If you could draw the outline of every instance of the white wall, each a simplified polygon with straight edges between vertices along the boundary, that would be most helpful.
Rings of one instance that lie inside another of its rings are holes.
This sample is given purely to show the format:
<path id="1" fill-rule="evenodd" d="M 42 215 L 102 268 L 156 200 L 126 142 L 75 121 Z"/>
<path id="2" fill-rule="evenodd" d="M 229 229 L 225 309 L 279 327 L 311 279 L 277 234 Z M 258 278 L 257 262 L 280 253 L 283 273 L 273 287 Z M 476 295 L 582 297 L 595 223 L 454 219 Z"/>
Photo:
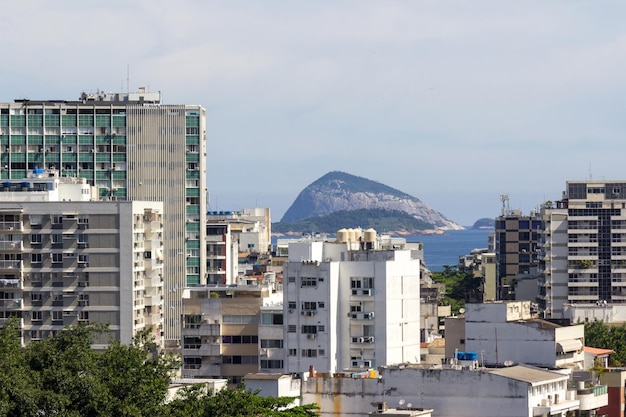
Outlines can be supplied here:
<path id="1" fill-rule="evenodd" d="M 397 407 L 401 399 L 415 407 L 434 409 L 433 416 L 495 417 L 532 416 L 532 409 L 536 404 L 529 403 L 529 384 L 527 383 L 481 371 L 442 369 L 392 369 L 382 368 L 380 379 L 325 378 L 311 378 L 303 383 L 303 404 L 315 402 L 321 405 L 321 415 L 330 415 L 334 412 L 344 416 L 362 416 L 374 410 L 371 403 L 386 401 L 390 408 Z M 533 398 L 533 402 L 539 403 L 550 394 L 546 390 Z M 565 399 L 565 389 L 551 393 L 558 393 Z"/>

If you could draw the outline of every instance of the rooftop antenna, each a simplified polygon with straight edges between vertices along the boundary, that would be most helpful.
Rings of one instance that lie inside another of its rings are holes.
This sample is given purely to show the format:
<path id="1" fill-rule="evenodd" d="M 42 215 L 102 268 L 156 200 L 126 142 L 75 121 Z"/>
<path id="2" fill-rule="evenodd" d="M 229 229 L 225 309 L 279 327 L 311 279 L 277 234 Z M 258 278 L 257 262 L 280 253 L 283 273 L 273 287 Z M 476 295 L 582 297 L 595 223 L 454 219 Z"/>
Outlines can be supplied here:
<path id="1" fill-rule="evenodd" d="M 502 210 L 501 215 L 504 216 L 508 213 L 509 213 L 509 204 L 508 206 L 509 196 L 506 194 L 501 194 L 500 196 L 500 200 L 502 203 Z"/>
<path id="2" fill-rule="evenodd" d="M 592 180 L 591 162 L 589 162 L 589 168 L 588 170 L 589 180 Z"/>
<path id="3" fill-rule="evenodd" d="M 130 91 L 129 91 L 130 73 L 130 66 L 131 65 L 127 64 L 127 72 L 126 87 L 127 93 L 128 95 Z"/>

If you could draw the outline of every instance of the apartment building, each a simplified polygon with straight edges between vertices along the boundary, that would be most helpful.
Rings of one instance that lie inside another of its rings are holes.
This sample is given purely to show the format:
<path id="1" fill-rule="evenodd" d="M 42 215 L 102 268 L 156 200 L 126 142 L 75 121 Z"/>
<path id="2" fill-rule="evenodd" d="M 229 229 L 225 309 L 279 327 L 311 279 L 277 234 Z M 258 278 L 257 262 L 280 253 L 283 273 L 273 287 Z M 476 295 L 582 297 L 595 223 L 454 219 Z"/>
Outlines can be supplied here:
<path id="1" fill-rule="evenodd" d="M 163 201 L 165 304 L 165 335 L 167 339 L 178 339 L 180 335 L 179 319 L 182 312 L 182 290 L 186 285 L 203 283 L 206 279 L 205 252 L 201 249 L 205 241 L 206 203 L 206 132 L 205 111 L 200 105 L 162 105 L 160 93 L 151 93 L 142 88 L 136 93 L 83 93 L 78 100 L 16 100 L 12 103 L 0 103 L 0 180 L 12 180 L 24 178 L 28 172 L 36 168 L 55 170 L 62 176 L 84 178 L 88 184 L 96 187 L 99 198 L 103 200 Z"/>
<path id="2" fill-rule="evenodd" d="M 274 281 L 257 285 L 220 285 L 185 288 L 183 297 L 184 311 L 182 318 L 182 336 L 183 376 L 190 378 L 227 378 L 232 385 L 240 382 L 245 375 L 250 373 L 282 371 L 282 315 L 282 294 L 276 290 Z"/>
<path id="3" fill-rule="evenodd" d="M 315 237 L 288 244 L 288 260 L 283 266 L 285 353 L 285 373 L 304 373 L 311 365 L 321 372 L 339 372 L 351 368 L 371 368 L 393 363 L 419 362 L 420 354 L 420 259 L 401 239 L 392 239 L 387 236 L 378 236 L 375 230 L 340 229 L 334 241 Z"/>
<path id="4" fill-rule="evenodd" d="M 544 225 L 543 244 L 544 271 L 541 282 L 540 295 L 540 306 L 548 317 L 566 318 L 566 305 L 571 305 L 570 311 L 579 311 L 575 314 L 580 317 L 580 308 L 589 307 L 602 307 L 602 312 L 626 306 L 626 181 L 611 181 L 589 180 L 587 181 L 568 181 L 562 200 L 544 203 L 541 214 Z"/>
<path id="5" fill-rule="evenodd" d="M 58 176 L 58 171 L 45 171 L 37 168 L 25 178 L 17 181 L 4 180 L 0 187 L 0 322 L 15 316 L 20 320 L 24 344 L 49 337 L 65 327 L 83 322 L 108 324 L 113 338 L 127 344 L 138 331 L 150 327 L 158 342 L 162 341 L 163 321 L 163 204 L 159 202 L 125 201 L 94 201 L 89 198 L 95 193 L 86 180 Z M 108 342 L 109 334 L 94 342 L 96 348 L 103 348 Z"/>
<path id="6" fill-rule="evenodd" d="M 503 210 L 504 211 L 495 221 L 495 243 L 497 286 L 497 299 L 504 300 L 515 299 L 515 289 L 517 281 L 534 277 L 538 274 L 537 270 L 539 263 L 537 247 L 541 230 L 541 223 L 536 214 L 524 215 L 518 210 Z"/>

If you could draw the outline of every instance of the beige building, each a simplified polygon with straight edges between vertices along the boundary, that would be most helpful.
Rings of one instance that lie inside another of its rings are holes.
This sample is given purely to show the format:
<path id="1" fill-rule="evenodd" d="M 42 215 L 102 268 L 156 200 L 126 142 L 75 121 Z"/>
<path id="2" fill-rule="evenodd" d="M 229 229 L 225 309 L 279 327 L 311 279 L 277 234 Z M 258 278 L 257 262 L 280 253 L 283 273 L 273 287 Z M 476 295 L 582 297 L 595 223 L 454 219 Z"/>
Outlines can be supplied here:
<path id="1" fill-rule="evenodd" d="M 274 339 L 260 339 L 264 333 L 261 327 L 272 326 L 282 329 L 282 294 L 275 292 L 271 285 L 249 285 L 243 286 L 227 285 L 188 288 L 184 290 L 183 303 L 184 310 L 182 328 L 183 377 L 192 378 L 228 378 L 230 383 L 237 384 L 246 374 L 259 372 L 262 360 L 268 360 L 267 348 L 282 350 L 282 332 L 273 334 Z M 261 345 L 267 354 L 260 356 Z M 273 305 L 277 307 L 272 310 L 265 310 Z M 274 369 L 273 372 L 279 372 L 283 369 Z"/>
<path id="2" fill-rule="evenodd" d="M 82 323 L 108 323 L 113 338 L 128 344 L 138 331 L 150 326 L 157 340 L 161 340 L 163 325 L 163 206 L 161 202 L 119 201 L 90 201 L 92 188 L 83 180 L 55 176 L 55 172 L 38 170 L 18 182 L 4 181 L 0 194 L 0 322 L 16 316 L 20 321 L 24 343 L 49 337 L 66 326 Z M 108 341 L 108 334 L 96 342 L 94 347 L 103 347 Z"/>

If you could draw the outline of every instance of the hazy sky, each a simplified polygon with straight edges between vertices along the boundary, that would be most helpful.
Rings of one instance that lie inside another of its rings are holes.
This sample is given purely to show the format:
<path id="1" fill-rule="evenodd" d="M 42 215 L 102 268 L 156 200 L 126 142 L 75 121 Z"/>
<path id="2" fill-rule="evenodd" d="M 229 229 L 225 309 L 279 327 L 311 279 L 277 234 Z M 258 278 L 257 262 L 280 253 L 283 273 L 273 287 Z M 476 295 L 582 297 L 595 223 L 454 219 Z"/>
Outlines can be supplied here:
<path id="1" fill-rule="evenodd" d="M 42 99 L 77 99 L 82 91 L 126 91 L 128 67 L 131 91 L 143 86 L 162 92 L 165 104 L 202 104 L 207 110 L 208 140 L 208 182 L 212 209 L 233 210 L 255 206 L 271 208 L 273 221 L 278 221 L 303 188 L 329 171 L 339 170 L 378 181 L 415 196 L 458 223 L 467 225 L 482 217 L 496 217 L 500 211 L 499 194 L 509 194 L 511 208 L 519 207 L 526 213 L 545 199 L 557 200 L 569 179 L 625 179 L 626 87 L 626 1 L 600 1 L 354 1 L 157 1 L 25 1 L 4 2 L 0 14 L 0 82 L 1 102 L 19 98 Z"/>

